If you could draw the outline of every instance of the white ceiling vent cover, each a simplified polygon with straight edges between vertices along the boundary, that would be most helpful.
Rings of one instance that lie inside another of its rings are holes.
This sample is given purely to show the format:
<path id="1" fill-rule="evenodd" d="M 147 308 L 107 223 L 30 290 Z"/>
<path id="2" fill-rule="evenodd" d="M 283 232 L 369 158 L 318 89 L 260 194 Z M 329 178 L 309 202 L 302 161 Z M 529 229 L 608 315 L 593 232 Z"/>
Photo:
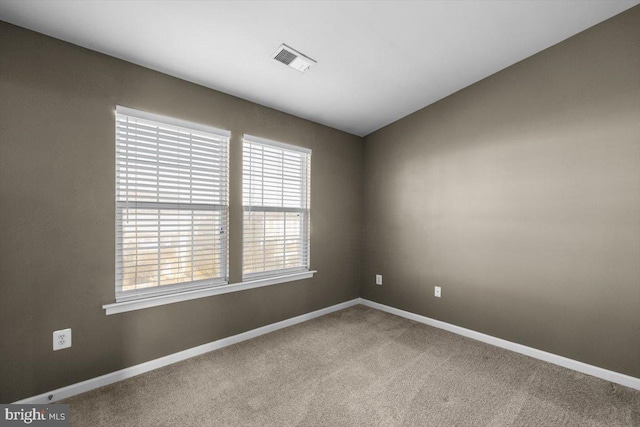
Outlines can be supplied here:
<path id="1" fill-rule="evenodd" d="M 275 60 L 291 67 L 298 71 L 303 72 L 307 71 L 311 66 L 316 64 L 316 61 L 290 47 L 284 44 L 282 44 L 271 57 Z"/>

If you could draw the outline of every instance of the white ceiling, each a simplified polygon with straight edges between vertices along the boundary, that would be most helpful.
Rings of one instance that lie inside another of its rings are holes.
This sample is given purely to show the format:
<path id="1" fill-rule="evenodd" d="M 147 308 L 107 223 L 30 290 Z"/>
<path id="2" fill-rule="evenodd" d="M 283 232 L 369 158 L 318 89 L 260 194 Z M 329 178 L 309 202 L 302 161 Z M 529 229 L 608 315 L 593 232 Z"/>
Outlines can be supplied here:
<path id="1" fill-rule="evenodd" d="M 640 0 L 470 1 L 320 1 L 316 2 L 246 1 L 201 2 L 197 1 L 23 1 L 0 0 L 0 19 L 30 29 L 301 117 L 361 136 L 368 134 L 386 125 L 637 4 Z M 273 60 L 271 56 L 282 42 L 319 61 L 309 72 L 300 73 Z"/>

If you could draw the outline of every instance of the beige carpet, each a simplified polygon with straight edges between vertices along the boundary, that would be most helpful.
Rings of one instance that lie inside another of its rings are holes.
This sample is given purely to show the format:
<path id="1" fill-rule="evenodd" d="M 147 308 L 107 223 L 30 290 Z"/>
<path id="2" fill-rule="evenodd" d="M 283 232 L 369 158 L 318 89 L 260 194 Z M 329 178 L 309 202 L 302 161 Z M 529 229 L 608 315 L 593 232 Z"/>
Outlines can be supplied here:
<path id="1" fill-rule="evenodd" d="M 640 392 L 362 306 L 357 306 L 313 320 L 68 399 L 73 426 L 214 426 L 235 425 L 250 426 L 367 426 L 371 425 L 460 426 L 640 426 Z"/>

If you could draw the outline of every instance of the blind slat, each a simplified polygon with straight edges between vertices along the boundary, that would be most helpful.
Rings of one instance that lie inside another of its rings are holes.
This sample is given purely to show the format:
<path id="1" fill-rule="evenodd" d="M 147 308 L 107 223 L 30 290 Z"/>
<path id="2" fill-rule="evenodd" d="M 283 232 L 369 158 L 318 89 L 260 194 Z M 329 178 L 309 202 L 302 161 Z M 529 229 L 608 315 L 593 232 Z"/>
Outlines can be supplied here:
<path id="1" fill-rule="evenodd" d="M 243 240 L 243 278 L 265 277 L 276 274 L 309 269 L 309 219 L 310 151 L 303 149 L 299 150 L 286 144 L 269 141 L 254 137 L 245 137 L 243 145 L 243 209 L 244 213 Z"/>
<path id="2" fill-rule="evenodd" d="M 157 116 L 118 107 L 116 120 L 116 300 L 126 300 L 140 296 L 179 291 L 209 284 L 223 284 L 227 276 L 228 170 L 228 133 L 195 124 L 191 130 L 188 123 L 171 119 L 154 120 Z"/>

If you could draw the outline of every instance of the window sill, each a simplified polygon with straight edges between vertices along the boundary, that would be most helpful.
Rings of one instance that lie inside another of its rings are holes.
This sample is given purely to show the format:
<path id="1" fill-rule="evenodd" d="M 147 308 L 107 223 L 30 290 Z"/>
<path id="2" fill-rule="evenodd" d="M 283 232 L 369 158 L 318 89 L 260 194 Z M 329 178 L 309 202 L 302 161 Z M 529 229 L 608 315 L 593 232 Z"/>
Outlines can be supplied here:
<path id="1" fill-rule="evenodd" d="M 313 270 L 273 277 L 253 280 L 244 282 L 182 292 L 171 294 L 152 297 L 136 300 L 106 304 L 102 306 L 108 315 L 143 309 L 163 305 L 184 301 L 235 292 L 261 287 L 305 279 L 312 278 L 317 271 Z"/>

